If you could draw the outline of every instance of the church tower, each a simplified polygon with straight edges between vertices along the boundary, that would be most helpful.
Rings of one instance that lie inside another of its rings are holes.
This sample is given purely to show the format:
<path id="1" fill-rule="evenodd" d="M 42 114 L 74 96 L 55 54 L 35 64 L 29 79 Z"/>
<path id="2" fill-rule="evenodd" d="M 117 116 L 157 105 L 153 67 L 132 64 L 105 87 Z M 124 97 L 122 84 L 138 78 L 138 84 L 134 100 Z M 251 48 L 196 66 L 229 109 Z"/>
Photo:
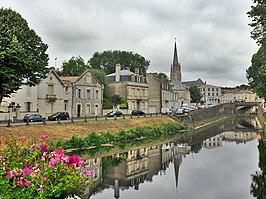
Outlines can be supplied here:
<path id="1" fill-rule="evenodd" d="M 170 78 L 171 82 L 182 82 L 181 73 L 181 67 L 179 63 L 178 62 L 178 58 L 177 51 L 176 42 L 175 40 L 174 49 L 173 64 L 171 65 Z"/>

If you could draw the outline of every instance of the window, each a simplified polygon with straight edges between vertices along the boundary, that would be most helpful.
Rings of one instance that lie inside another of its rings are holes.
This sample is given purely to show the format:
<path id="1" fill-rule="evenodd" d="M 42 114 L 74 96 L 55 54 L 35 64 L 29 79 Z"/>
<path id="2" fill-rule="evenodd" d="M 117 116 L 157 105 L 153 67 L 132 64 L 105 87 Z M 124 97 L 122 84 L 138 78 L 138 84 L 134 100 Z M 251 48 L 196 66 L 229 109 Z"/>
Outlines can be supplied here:
<path id="1" fill-rule="evenodd" d="M 208 91 L 210 91 L 210 88 L 208 88 Z"/>
<path id="2" fill-rule="evenodd" d="M 77 98 L 81 98 L 81 89 L 78 89 L 78 91 L 77 96 L 78 94 Z"/>
<path id="3" fill-rule="evenodd" d="M 48 85 L 48 93 L 49 95 L 53 95 L 54 93 L 54 86 L 52 85 Z"/>
<path id="4" fill-rule="evenodd" d="M 99 90 L 96 90 L 96 94 L 95 92 L 96 96 L 95 95 L 96 99 L 99 99 Z"/>
<path id="5" fill-rule="evenodd" d="M 68 101 L 69 100 L 65 100 L 64 103 L 64 110 L 67 111 Z"/>
<path id="6" fill-rule="evenodd" d="M 210 93 L 208 93 L 208 96 L 210 96 Z"/>
<path id="7" fill-rule="evenodd" d="M 29 86 L 27 86 L 27 94 L 26 94 L 29 98 L 31 95 L 31 87 Z"/>
<path id="8" fill-rule="evenodd" d="M 214 96 L 214 93 L 212 93 L 212 96 Z"/>
<path id="9" fill-rule="evenodd" d="M 212 91 L 214 91 L 214 88 L 212 88 Z"/>
<path id="10" fill-rule="evenodd" d="M 87 93 L 86 99 L 91 99 L 91 91 L 89 90 L 88 89 L 86 93 Z"/>
<path id="11" fill-rule="evenodd" d="M 219 90 L 217 87 L 216 89 L 217 93 Z"/>
<path id="12" fill-rule="evenodd" d="M 30 112 L 31 102 L 26 102 L 26 108 L 27 112 Z"/>

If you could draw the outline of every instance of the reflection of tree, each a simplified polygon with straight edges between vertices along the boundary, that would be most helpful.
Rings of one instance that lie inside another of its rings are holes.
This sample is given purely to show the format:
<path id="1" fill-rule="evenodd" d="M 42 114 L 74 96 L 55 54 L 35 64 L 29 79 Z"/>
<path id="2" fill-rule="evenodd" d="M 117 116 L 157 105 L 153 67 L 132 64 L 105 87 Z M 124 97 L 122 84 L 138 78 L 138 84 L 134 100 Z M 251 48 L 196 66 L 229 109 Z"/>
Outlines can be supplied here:
<path id="1" fill-rule="evenodd" d="M 192 143 L 191 146 L 191 152 L 194 153 L 198 153 L 202 148 L 202 142 L 197 142 L 199 143 Z"/>
<path id="2" fill-rule="evenodd" d="M 266 197 L 266 148 L 265 143 L 262 142 L 264 141 L 260 141 L 258 146 L 259 152 L 259 163 L 260 171 L 256 171 L 256 173 L 252 175 L 251 191 L 252 195 L 258 199 L 265 199 Z"/>

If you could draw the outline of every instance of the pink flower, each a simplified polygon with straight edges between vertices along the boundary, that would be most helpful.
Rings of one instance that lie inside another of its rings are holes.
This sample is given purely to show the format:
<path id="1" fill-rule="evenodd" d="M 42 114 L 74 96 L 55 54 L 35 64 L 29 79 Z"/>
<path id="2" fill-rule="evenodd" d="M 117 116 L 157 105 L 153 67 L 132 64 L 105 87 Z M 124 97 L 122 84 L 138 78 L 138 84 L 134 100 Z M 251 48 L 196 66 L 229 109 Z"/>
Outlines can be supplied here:
<path id="1" fill-rule="evenodd" d="M 46 141 L 50 139 L 51 138 L 47 135 L 41 135 L 39 139 L 41 141 Z"/>
<path id="2" fill-rule="evenodd" d="M 30 174 L 31 170 L 30 171 L 29 167 L 26 167 L 23 171 L 22 177 L 23 176 L 24 177 L 29 174 Z"/>
<path id="3" fill-rule="evenodd" d="M 11 171 L 8 171 L 6 177 L 7 179 L 12 177 Z"/>
<path id="4" fill-rule="evenodd" d="M 43 152 L 42 158 L 41 158 L 44 162 L 46 159 L 47 152 Z"/>
<path id="5" fill-rule="evenodd" d="M 42 180 L 43 182 L 47 180 L 47 178 L 43 177 Z"/>
<path id="6" fill-rule="evenodd" d="M 49 151 L 48 150 L 45 144 L 40 145 L 42 146 L 38 146 L 39 151 L 41 149 L 45 152 Z"/>
<path id="7" fill-rule="evenodd" d="M 56 163 L 55 159 L 53 158 L 52 158 L 48 165 L 49 166 L 53 168 L 54 168 L 54 167 Z"/>
<path id="8" fill-rule="evenodd" d="M 30 186 L 31 182 L 30 181 L 26 181 L 25 184 L 26 186 Z"/>
<path id="9" fill-rule="evenodd" d="M 43 190 L 44 186 L 42 185 L 41 184 L 38 190 L 41 192 L 43 192 Z"/>
<path id="10" fill-rule="evenodd" d="M 30 148 L 29 147 L 29 151 L 32 151 L 34 148 L 35 144 L 32 144 Z"/>
<path id="11" fill-rule="evenodd" d="M 95 175 L 95 174 L 94 170 L 86 170 L 85 173 L 86 177 L 87 176 Z"/>
<path id="12" fill-rule="evenodd" d="M 70 157 L 69 155 L 67 162 L 68 166 L 71 166 L 76 164 L 80 162 L 80 158 L 76 155 L 71 155 Z"/>
<path id="13" fill-rule="evenodd" d="M 78 166 L 80 167 L 83 166 L 87 164 L 85 161 L 81 160 L 78 162 Z"/>
<path id="14" fill-rule="evenodd" d="M 24 178 L 20 178 L 17 185 L 19 186 L 17 187 L 19 187 L 23 186 L 23 182 L 22 179 Z"/>

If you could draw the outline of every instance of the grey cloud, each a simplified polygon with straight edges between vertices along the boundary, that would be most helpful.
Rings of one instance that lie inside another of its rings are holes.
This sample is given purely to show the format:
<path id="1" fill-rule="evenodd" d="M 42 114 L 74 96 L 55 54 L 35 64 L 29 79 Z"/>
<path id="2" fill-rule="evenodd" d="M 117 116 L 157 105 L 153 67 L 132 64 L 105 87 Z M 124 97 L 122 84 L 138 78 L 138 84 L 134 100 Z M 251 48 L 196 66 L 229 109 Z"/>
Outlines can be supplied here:
<path id="1" fill-rule="evenodd" d="M 22 1 L 16 0 L 12 1 L 4 0 L 3 6 L 12 8 L 20 13 L 25 17 L 29 24 L 43 39 L 49 46 L 49 52 L 51 60 L 50 65 L 54 64 L 54 58 L 58 56 L 58 67 L 63 60 L 67 60 L 72 56 L 81 55 L 86 62 L 95 51 L 114 50 L 122 50 L 133 51 L 142 55 L 151 61 L 150 71 L 163 72 L 169 75 L 170 66 L 172 62 L 174 38 L 177 38 L 178 50 L 183 73 L 183 80 L 188 80 L 200 78 L 213 82 L 213 84 L 222 85 L 228 84 L 228 80 L 222 79 L 225 75 L 233 86 L 246 83 L 245 70 L 250 64 L 250 58 L 257 49 L 255 42 L 249 36 L 250 29 L 248 26 L 249 20 L 246 13 L 250 8 L 251 4 L 249 0 L 243 0 L 240 5 L 237 0 L 227 0 L 223 1 L 213 0 L 167 0 L 163 1 L 155 0 L 142 1 L 138 0 L 128 2 L 121 0 L 112 1 L 106 0 L 80 0 L 76 1 L 68 0 L 47 1 L 37 0 L 33 2 L 29 0 Z"/>

